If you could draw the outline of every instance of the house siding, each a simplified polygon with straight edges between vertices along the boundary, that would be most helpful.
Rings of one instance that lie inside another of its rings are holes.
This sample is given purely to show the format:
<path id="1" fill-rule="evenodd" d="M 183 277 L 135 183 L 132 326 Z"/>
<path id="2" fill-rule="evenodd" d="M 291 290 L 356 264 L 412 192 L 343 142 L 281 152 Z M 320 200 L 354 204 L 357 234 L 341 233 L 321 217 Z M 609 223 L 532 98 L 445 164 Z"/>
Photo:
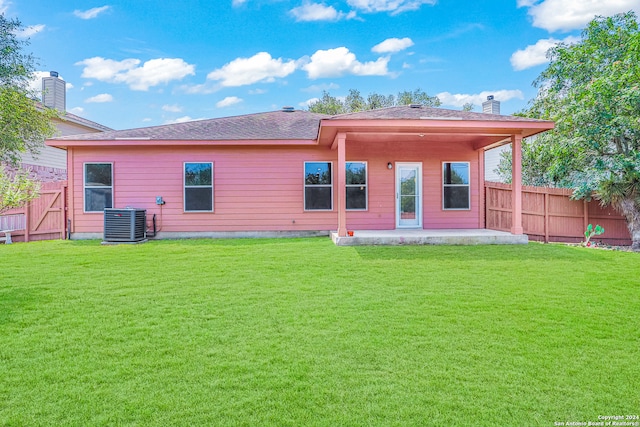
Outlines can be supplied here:
<path id="1" fill-rule="evenodd" d="M 426 141 L 418 143 L 405 143 L 401 145 L 392 143 L 383 143 L 369 144 L 365 142 L 357 143 L 347 143 L 347 160 L 367 161 L 369 168 L 369 180 L 368 184 L 369 198 L 368 211 L 347 211 L 347 224 L 350 229 L 396 229 L 395 206 L 395 170 L 386 169 L 389 161 L 395 165 L 396 162 L 421 162 L 423 174 L 423 229 L 485 228 L 481 223 L 479 199 L 482 189 L 479 188 L 478 173 L 478 153 L 467 145 L 450 146 L 443 144 L 431 144 Z M 470 173 L 471 209 L 462 211 L 444 210 L 442 200 L 442 162 L 470 162 Z"/>
<path id="2" fill-rule="evenodd" d="M 45 145 L 40 147 L 37 154 L 32 154 L 28 152 L 21 155 L 21 167 L 30 171 L 30 176 L 42 182 L 54 182 L 67 180 L 67 154 L 66 150 Z M 54 119 L 52 121 L 56 128 L 55 136 L 64 136 L 81 134 L 102 132 L 102 130 L 68 121 L 63 121 L 59 119 Z"/>
<path id="3" fill-rule="evenodd" d="M 181 147 L 179 151 L 169 147 L 149 148 L 124 147 L 119 149 L 107 148 L 70 148 L 69 162 L 73 162 L 75 170 L 81 171 L 85 162 L 113 162 L 114 207 L 123 208 L 127 206 L 146 209 L 148 217 L 156 213 L 159 228 L 167 232 L 279 231 L 331 230 L 336 227 L 337 211 L 305 212 L 303 200 L 303 174 L 305 161 L 333 161 L 335 153 L 326 148 L 244 148 L 240 150 L 230 147 Z M 214 162 L 214 212 L 184 212 L 183 207 L 183 162 Z M 72 184 L 72 192 L 75 223 L 72 230 L 79 233 L 101 232 L 103 225 L 102 213 L 83 213 L 83 173 L 74 173 Z M 155 196 L 162 196 L 166 204 L 161 207 L 155 204 Z"/>
<path id="4" fill-rule="evenodd" d="M 337 199 L 336 179 L 337 152 L 325 146 L 297 147 L 132 147 L 70 147 L 67 154 L 71 173 L 70 188 L 71 206 L 74 211 L 72 229 L 73 233 L 100 233 L 103 229 L 103 215 L 99 213 L 83 213 L 83 163 L 113 162 L 113 182 L 114 208 L 132 207 L 146 209 L 149 220 L 156 213 L 158 227 L 165 232 L 318 231 L 335 230 L 337 225 Z M 484 228 L 480 222 L 478 153 L 469 146 L 420 143 L 402 143 L 400 150 L 397 144 L 347 141 L 347 161 L 366 161 L 368 165 L 368 209 L 364 211 L 347 211 L 347 226 L 351 229 L 395 229 L 395 171 L 387 169 L 387 162 L 423 162 L 423 227 L 428 229 L 449 228 Z M 184 212 L 183 207 L 183 162 L 214 162 L 214 212 Z M 332 161 L 334 166 L 334 211 L 304 211 L 304 165 L 305 161 Z M 442 165 L 444 161 L 470 162 L 471 196 L 471 209 L 463 211 L 446 211 L 442 209 Z M 160 207 L 155 204 L 156 196 L 162 196 L 166 204 Z"/>

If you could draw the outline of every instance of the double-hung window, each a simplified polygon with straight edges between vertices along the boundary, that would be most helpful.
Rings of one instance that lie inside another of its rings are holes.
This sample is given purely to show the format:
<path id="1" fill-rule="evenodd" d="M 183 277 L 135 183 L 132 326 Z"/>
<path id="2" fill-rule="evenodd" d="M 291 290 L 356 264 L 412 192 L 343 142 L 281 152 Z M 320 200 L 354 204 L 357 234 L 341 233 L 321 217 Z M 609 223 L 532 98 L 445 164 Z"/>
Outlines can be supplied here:
<path id="1" fill-rule="evenodd" d="M 184 212 L 213 212 L 213 163 L 209 162 L 188 163 L 184 163 Z"/>
<path id="2" fill-rule="evenodd" d="M 367 162 L 346 162 L 346 210 L 367 210 Z"/>
<path id="3" fill-rule="evenodd" d="M 84 163 L 84 212 L 103 212 L 105 208 L 113 208 L 113 163 Z"/>
<path id="4" fill-rule="evenodd" d="M 469 173 L 470 166 L 468 162 L 445 162 L 443 165 L 443 209 L 448 210 L 470 210 L 470 171 Z"/>
<path id="5" fill-rule="evenodd" d="M 333 210 L 332 162 L 331 162 L 304 162 L 304 210 Z"/>

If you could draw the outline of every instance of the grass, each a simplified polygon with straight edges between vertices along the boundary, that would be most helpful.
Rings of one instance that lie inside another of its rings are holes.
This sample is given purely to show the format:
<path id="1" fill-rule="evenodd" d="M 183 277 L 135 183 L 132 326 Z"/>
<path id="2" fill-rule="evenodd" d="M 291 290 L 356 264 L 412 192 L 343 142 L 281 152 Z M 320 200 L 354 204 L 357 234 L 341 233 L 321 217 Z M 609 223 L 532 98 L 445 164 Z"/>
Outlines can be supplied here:
<path id="1" fill-rule="evenodd" d="M 0 426 L 98 426 L 102 425 L 391 426 L 431 425 L 472 426 L 551 426 L 556 422 L 597 421 L 599 415 L 638 414 L 640 406 L 640 255 L 553 245 L 453 247 L 335 247 L 327 238 L 318 239 L 157 241 L 135 246 L 100 246 L 98 242 L 55 241 L 0 246 Z"/>

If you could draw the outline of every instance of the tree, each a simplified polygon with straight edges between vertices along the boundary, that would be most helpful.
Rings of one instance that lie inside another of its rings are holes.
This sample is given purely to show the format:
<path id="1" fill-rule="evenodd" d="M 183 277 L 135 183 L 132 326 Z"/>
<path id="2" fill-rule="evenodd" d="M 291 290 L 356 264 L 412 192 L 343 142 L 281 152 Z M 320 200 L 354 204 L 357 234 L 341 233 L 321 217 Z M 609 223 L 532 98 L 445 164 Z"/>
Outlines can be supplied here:
<path id="1" fill-rule="evenodd" d="M 541 136 L 534 143 L 524 144 L 523 162 L 536 166 L 527 171 L 529 180 L 551 181 L 555 186 L 573 188 L 574 199 L 598 198 L 603 206 L 611 205 L 625 217 L 631 235 L 633 250 L 640 250 L 640 34 L 636 15 L 632 12 L 608 17 L 597 17 L 583 30 L 581 41 L 573 45 L 561 44 L 548 51 L 550 64 L 533 83 L 540 91 L 524 115 L 556 121 L 556 129 Z"/>
<path id="2" fill-rule="evenodd" d="M 323 91 L 322 98 L 319 100 L 310 104 L 308 108 L 310 112 L 327 114 L 330 115 L 336 115 L 345 113 L 345 107 L 344 103 L 335 97 L 331 96 L 327 91 Z"/>
<path id="3" fill-rule="evenodd" d="M 21 153 L 30 152 L 36 155 L 43 144 L 45 139 L 53 135 L 55 130 L 50 118 L 57 116 L 55 111 L 39 107 L 34 100 L 35 95 L 29 88 L 29 83 L 35 70 L 35 61 L 32 55 L 23 53 L 23 49 L 28 45 L 28 40 L 20 40 L 16 34 L 23 27 L 18 20 L 7 20 L 4 15 L 0 15 L 0 162 L 7 162 L 11 164 L 18 164 Z"/>
<path id="4" fill-rule="evenodd" d="M 417 89 L 412 92 L 408 91 L 404 91 L 399 93 L 397 99 L 397 105 L 403 105 L 420 104 L 426 106 L 437 107 L 441 105 L 441 102 L 438 97 L 434 96 L 430 96 L 425 92 L 420 89 Z"/>
<path id="5" fill-rule="evenodd" d="M 28 171 L 21 169 L 17 169 L 15 173 L 11 173 L 3 167 L 0 167 L 0 214 L 14 208 L 21 208 L 34 198 L 39 197 L 40 185 L 38 181 L 30 179 Z"/>
<path id="6" fill-rule="evenodd" d="M 419 89 L 412 91 L 405 91 L 398 93 L 397 97 L 390 95 L 387 96 L 376 93 L 369 94 L 365 100 L 358 90 L 350 89 L 348 94 L 343 101 L 335 97 L 324 91 L 321 99 L 309 105 L 308 110 L 312 112 L 333 115 L 363 111 L 400 105 L 421 104 L 427 106 L 432 106 L 437 107 L 441 105 L 440 100 L 434 96 L 430 96 L 425 92 Z"/>

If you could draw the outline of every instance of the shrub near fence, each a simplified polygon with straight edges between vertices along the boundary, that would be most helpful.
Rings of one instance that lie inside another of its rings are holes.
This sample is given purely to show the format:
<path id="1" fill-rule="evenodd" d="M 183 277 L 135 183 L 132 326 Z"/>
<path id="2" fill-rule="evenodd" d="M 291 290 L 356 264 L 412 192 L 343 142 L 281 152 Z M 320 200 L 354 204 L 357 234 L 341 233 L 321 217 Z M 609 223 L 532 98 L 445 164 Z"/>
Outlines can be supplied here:
<path id="1" fill-rule="evenodd" d="M 614 245 L 631 245 L 631 240 L 625 219 L 611 207 L 602 208 L 598 201 L 570 200 L 572 190 L 568 189 L 523 186 L 522 203 L 524 232 L 532 240 L 548 242 L 567 242 L 576 243 L 585 240 L 584 233 L 589 223 L 601 225 L 605 229 L 605 233 L 592 240 Z M 493 182 L 485 182 L 485 190 L 486 228 L 503 231 L 510 231 L 512 210 L 511 185 Z"/>

